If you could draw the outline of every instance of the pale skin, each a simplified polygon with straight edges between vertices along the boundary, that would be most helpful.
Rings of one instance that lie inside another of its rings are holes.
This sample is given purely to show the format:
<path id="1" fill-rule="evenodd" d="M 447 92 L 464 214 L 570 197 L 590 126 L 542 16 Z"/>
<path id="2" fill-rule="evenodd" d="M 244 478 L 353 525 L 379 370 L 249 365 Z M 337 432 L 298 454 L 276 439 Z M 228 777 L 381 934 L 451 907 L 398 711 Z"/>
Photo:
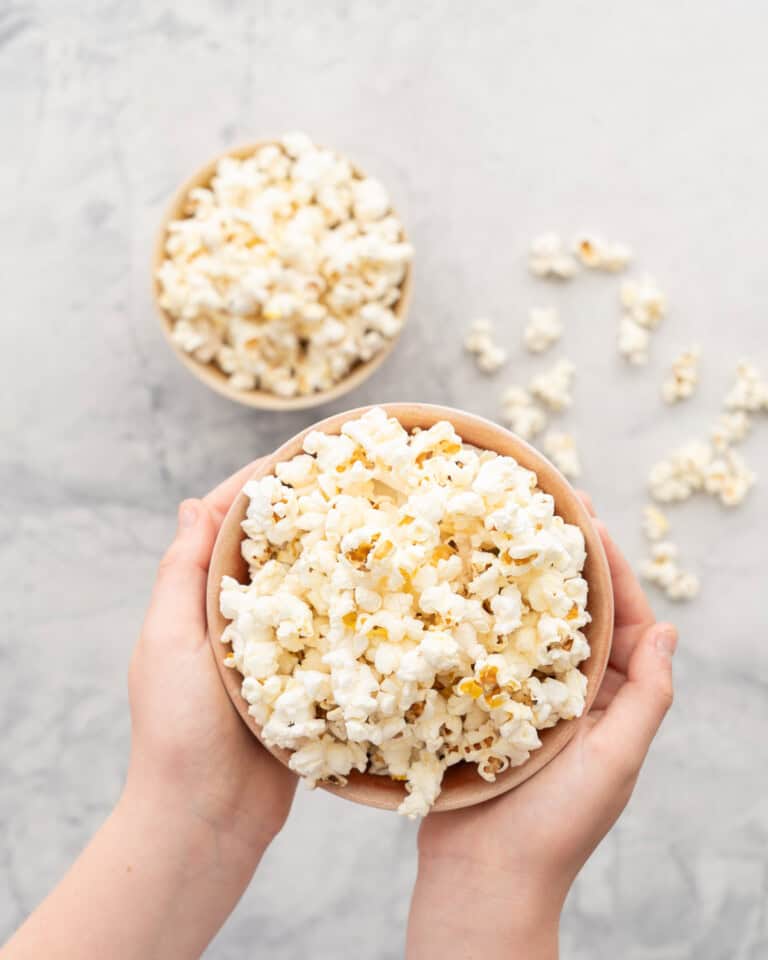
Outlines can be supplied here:
<path id="1" fill-rule="evenodd" d="M 132 725 L 131 757 L 125 787 L 116 807 L 67 874 L 0 952 L 0 960 L 162 960 L 198 958 L 239 900 L 266 849 L 289 815 L 296 779 L 262 748 L 243 725 L 223 690 L 208 642 L 205 615 L 206 573 L 216 533 L 229 505 L 256 464 L 251 464 L 202 499 L 181 503 L 177 534 L 161 563 L 147 615 L 129 668 Z M 419 865 L 408 928 L 408 958 L 522 958 L 533 960 L 556 958 L 559 914 L 574 877 L 626 805 L 649 746 L 672 699 L 671 659 L 677 639 L 673 626 L 657 623 L 633 574 L 600 522 L 595 520 L 608 553 L 617 601 L 612 660 L 594 707 L 567 748 L 539 774 L 510 793 L 482 806 L 426 817 L 419 832 Z"/>

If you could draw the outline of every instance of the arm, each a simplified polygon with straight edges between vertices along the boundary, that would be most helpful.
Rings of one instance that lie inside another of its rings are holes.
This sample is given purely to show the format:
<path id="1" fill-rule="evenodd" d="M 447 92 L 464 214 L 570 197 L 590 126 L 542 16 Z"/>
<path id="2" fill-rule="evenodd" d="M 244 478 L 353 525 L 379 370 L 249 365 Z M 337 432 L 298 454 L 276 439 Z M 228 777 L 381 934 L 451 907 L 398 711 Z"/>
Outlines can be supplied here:
<path id="1" fill-rule="evenodd" d="M 257 743 L 235 712 L 220 681 L 207 640 L 204 603 L 207 568 L 216 534 L 225 510 L 254 466 L 238 473 L 205 499 L 181 504 L 177 536 L 161 563 L 150 606 L 131 664 L 129 682 L 132 719 L 131 760 L 126 784 L 119 803 L 62 881 L 0 952 L 1 960 L 74 960 L 155 960 L 198 958 L 240 898 L 268 844 L 281 827 L 290 809 L 295 779 Z"/>
<path id="2" fill-rule="evenodd" d="M 672 700 L 672 656 L 677 642 L 674 627 L 657 623 L 635 576 L 599 521 L 595 521 L 606 549 L 614 585 L 616 609 L 611 661 L 594 705 L 568 746 L 543 770 L 511 792 L 485 804 L 454 812 L 432 814 L 423 821 L 419 838 L 419 866 L 409 922 L 408 955 L 411 960 L 441 956 L 441 960 L 494 959 L 524 957 L 528 960 L 557 960 L 559 915 L 571 884 L 587 859 L 620 815 L 628 801 L 651 742 Z"/>

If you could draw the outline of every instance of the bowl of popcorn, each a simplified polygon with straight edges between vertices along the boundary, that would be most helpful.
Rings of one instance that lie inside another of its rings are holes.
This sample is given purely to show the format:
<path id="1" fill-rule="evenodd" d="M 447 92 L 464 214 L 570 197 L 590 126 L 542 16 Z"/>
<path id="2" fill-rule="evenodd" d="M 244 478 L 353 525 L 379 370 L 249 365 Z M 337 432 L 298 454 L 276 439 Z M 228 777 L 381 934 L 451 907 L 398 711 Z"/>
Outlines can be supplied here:
<path id="1" fill-rule="evenodd" d="M 232 150 L 205 165 L 180 187 L 166 212 L 158 234 L 153 261 L 154 296 L 166 337 L 182 363 L 208 386 L 238 402 L 261 409 L 286 410 L 312 407 L 336 398 L 362 383 L 391 353 L 405 319 L 410 296 L 412 248 L 384 187 L 336 152 L 315 145 L 305 134 L 298 133 Z"/>
<path id="2" fill-rule="evenodd" d="M 613 618 L 612 584 L 602 544 L 581 501 L 562 475 L 532 447 L 497 425 L 467 413 L 431 405 L 394 404 L 337 414 L 300 433 L 262 461 L 233 503 L 220 530 L 209 569 L 207 607 L 211 644 L 227 692 L 248 727 L 277 758 L 311 785 L 320 785 L 349 799 L 413 817 L 475 804 L 511 789 L 539 770 L 567 744 L 596 695 L 610 652 Z"/>

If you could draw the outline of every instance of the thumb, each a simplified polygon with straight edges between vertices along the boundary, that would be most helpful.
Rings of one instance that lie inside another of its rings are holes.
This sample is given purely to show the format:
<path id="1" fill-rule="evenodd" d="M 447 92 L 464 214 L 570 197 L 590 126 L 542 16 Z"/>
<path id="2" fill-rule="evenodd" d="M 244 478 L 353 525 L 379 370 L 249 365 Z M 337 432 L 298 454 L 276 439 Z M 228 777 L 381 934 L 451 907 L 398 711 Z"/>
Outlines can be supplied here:
<path id="1" fill-rule="evenodd" d="M 650 625 L 644 632 L 631 655 L 627 670 L 627 678 L 590 734 L 591 743 L 618 769 L 636 774 L 665 715 L 673 700 L 672 658 L 677 644 L 677 632 L 673 625 L 664 623 Z"/>
<path id="2" fill-rule="evenodd" d="M 196 646 L 205 641 L 206 629 L 205 600 L 207 573 L 216 533 L 216 527 L 208 507 L 203 501 L 191 499 L 183 501 L 179 508 L 176 537 L 161 560 L 144 626 L 144 635 L 161 637 L 165 649 L 186 645 Z"/>

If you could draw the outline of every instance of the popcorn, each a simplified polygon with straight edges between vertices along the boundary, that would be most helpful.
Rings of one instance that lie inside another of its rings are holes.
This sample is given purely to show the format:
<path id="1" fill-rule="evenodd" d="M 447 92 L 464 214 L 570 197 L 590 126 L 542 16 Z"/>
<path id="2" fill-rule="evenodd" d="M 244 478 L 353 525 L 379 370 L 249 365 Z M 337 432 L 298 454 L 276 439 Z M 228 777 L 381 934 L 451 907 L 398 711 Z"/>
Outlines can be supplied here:
<path id="1" fill-rule="evenodd" d="M 714 426 L 711 433 L 712 446 L 718 451 L 722 451 L 726 448 L 742 441 L 748 434 L 750 427 L 750 419 L 747 413 L 741 409 L 721 414 Z"/>
<path id="2" fill-rule="evenodd" d="M 445 769 L 461 760 L 472 763 L 486 781 L 526 759 L 540 744 L 537 731 L 582 714 L 587 682 L 579 667 L 591 652 L 582 628 L 589 622 L 586 581 L 580 576 L 586 559 L 583 532 L 555 515 L 553 498 L 538 489 L 536 476 L 511 458 L 465 446 L 449 422 L 411 434 L 378 407 L 344 425 L 338 437 L 310 431 L 301 454 L 275 467 L 275 474 L 246 484 L 248 503 L 242 551 L 249 564 L 248 583 L 226 577 L 221 584 L 220 609 L 229 622 L 221 640 L 230 646 L 224 663 L 243 674 L 242 693 L 266 743 L 291 750 L 290 767 L 311 785 L 325 779 L 343 785 L 354 769 L 404 781 L 407 793 L 399 812 L 411 817 L 426 815 L 438 797 Z"/>
<path id="3" fill-rule="evenodd" d="M 670 526 L 669 521 L 665 514 L 657 507 L 653 505 L 648 505 L 644 508 L 643 521 L 643 530 L 647 538 L 652 541 L 662 540 L 668 533 Z"/>
<path id="4" fill-rule="evenodd" d="M 693 393 L 698 381 L 698 367 L 700 352 L 698 346 L 685 351 L 674 361 L 670 375 L 664 382 L 662 386 L 662 397 L 666 403 L 673 404 L 681 400 L 689 398 Z"/>
<path id="5" fill-rule="evenodd" d="M 489 320 L 480 318 L 472 321 L 469 331 L 464 340 L 465 349 L 473 355 L 480 370 L 488 374 L 496 372 L 506 361 L 507 357 L 506 351 L 493 341 L 492 334 L 492 325 Z"/>
<path id="6" fill-rule="evenodd" d="M 724 506 L 736 506 L 743 501 L 756 480 L 756 476 L 740 455 L 728 447 L 717 453 L 711 444 L 704 441 L 692 441 L 675 451 L 670 457 L 657 463 L 651 470 L 649 476 L 649 486 L 653 497 L 660 502 L 685 500 L 695 492 L 702 490 L 718 497 Z"/>
<path id="7" fill-rule="evenodd" d="M 570 390 L 575 368 L 573 364 L 567 359 L 561 359 L 548 371 L 534 378 L 531 384 L 531 393 L 553 411 L 558 412 L 571 406 L 572 400 Z"/>
<path id="8" fill-rule="evenodd" d="M 631 364 L 637 366 L 646 364 L 648 360 L 648 350 L 650 339 L 648 330 L 638 324 L 632 317 L 627 315 L 622 318 L 619 325 L 618 342 L 619 353 Z"/>
<path id="9" fill-rule="evenodd" d="M 631 319 L 641 326 L 649 330 L 655 330 L 666 314 L 667 305 L 665 296 L 658 287 L 655 280 L 648 275 L 638 280 L 628 280 L 622 285 L 620 293 L 621 302 Z"/>
<path id="10" fill-rule="evenodd" d="M 186 216 L 169 224 L 164 259 L 157 272 L 161 305 L 173 321 L 172 340 L 199 362 L 216 364 L 236 390 L 261 389 L 287 398 L 325 390 L 346 376 L 353 367 L 374 357 L 399 333 L 401 322 L 395 311 L 412 252 L 383 186 L 375 179 L 362 177 L 338 154 L 315 146 L 305 134 L 293 133 L 243 159 L 223 157 L 209 186 L 189 191 Z"/>
<path id="11" fill-rule="evenodd" d="M 746 360 L 742 360 L 738 365 L 735 384 L 726 396 L 725 405 L 728 410 L 752 413 L 763 411 L 768 411 L 768 382 L 762 378 L 757 368 Z"/>
<path id="12" fill-rule="evenodd" d="M 547 417 L 543 410 L 534 403 L 529 392 L 523 388 L 516 386 L 511 386 L 505 390 L 501 398 L 502 406 L 502 419 L 509 426 L 510 430 L 527 441 L 543 430 L 547 422 Z"/>
<path id="13" fill-rule="evenodd" d="M 583 234 L 574 242 L 574 252 L 585 267 L 610 272 L 618 272 L 625 269 L 632 260 L 632 252 L 626 245 L 619 243 L 609 243 L 596 236 Z"/>
<path id="14" fill-rule="evenodd" d="M 574 438 L 568 433 L 555 431 L 551 431 L 543 438 L 542 448 L 545 453 L 565 476 L 571 479 L 579 477 L 581 473 L 581 466 Z"/>
<path id="15" fill-rule="evenodd" d="M 523 336 L 525 345 L 531 353 L 540 353 L 545 351 L 561 337 L 563 330 L 556 308 L 532 308 L 529 313 L 529 321 L 524 330 Z"/>
<path id="16" fill-rule="evenodd" d="M 662 541 L 653 544 L 651 551 L 651 558 L 643 565 L 642 574 L 645 579 L 661 587 L 671 600 L 684 600 L 691 599 L 699 593 L 699 580 L 695 574 L 682 570 L 677 563 L 677 547 L 669 541 Z"/>
<path id="17" fill-rule="evenodd" d="M 575 275 L 578 269 L 577 263 L 566 249 L 560 237 L 555 233 L 542 234 L 531 242 L 529 258 L 529 270 L 535 275 L 541 277 L 552 277 L 563 280 L 569 280 Z"/>
<path id="18" fill-rule="evenodd" d="M 670 502 L 688 499 L 695 491 L 703 489 L 705 475 L 712 461 L 712 448 L 707 442 L 691 441 L 676 450 L 665 460 L 660 461 L 652 467 L 649 476 L 649 486 L 652 496 L 660 502 Z"/>

